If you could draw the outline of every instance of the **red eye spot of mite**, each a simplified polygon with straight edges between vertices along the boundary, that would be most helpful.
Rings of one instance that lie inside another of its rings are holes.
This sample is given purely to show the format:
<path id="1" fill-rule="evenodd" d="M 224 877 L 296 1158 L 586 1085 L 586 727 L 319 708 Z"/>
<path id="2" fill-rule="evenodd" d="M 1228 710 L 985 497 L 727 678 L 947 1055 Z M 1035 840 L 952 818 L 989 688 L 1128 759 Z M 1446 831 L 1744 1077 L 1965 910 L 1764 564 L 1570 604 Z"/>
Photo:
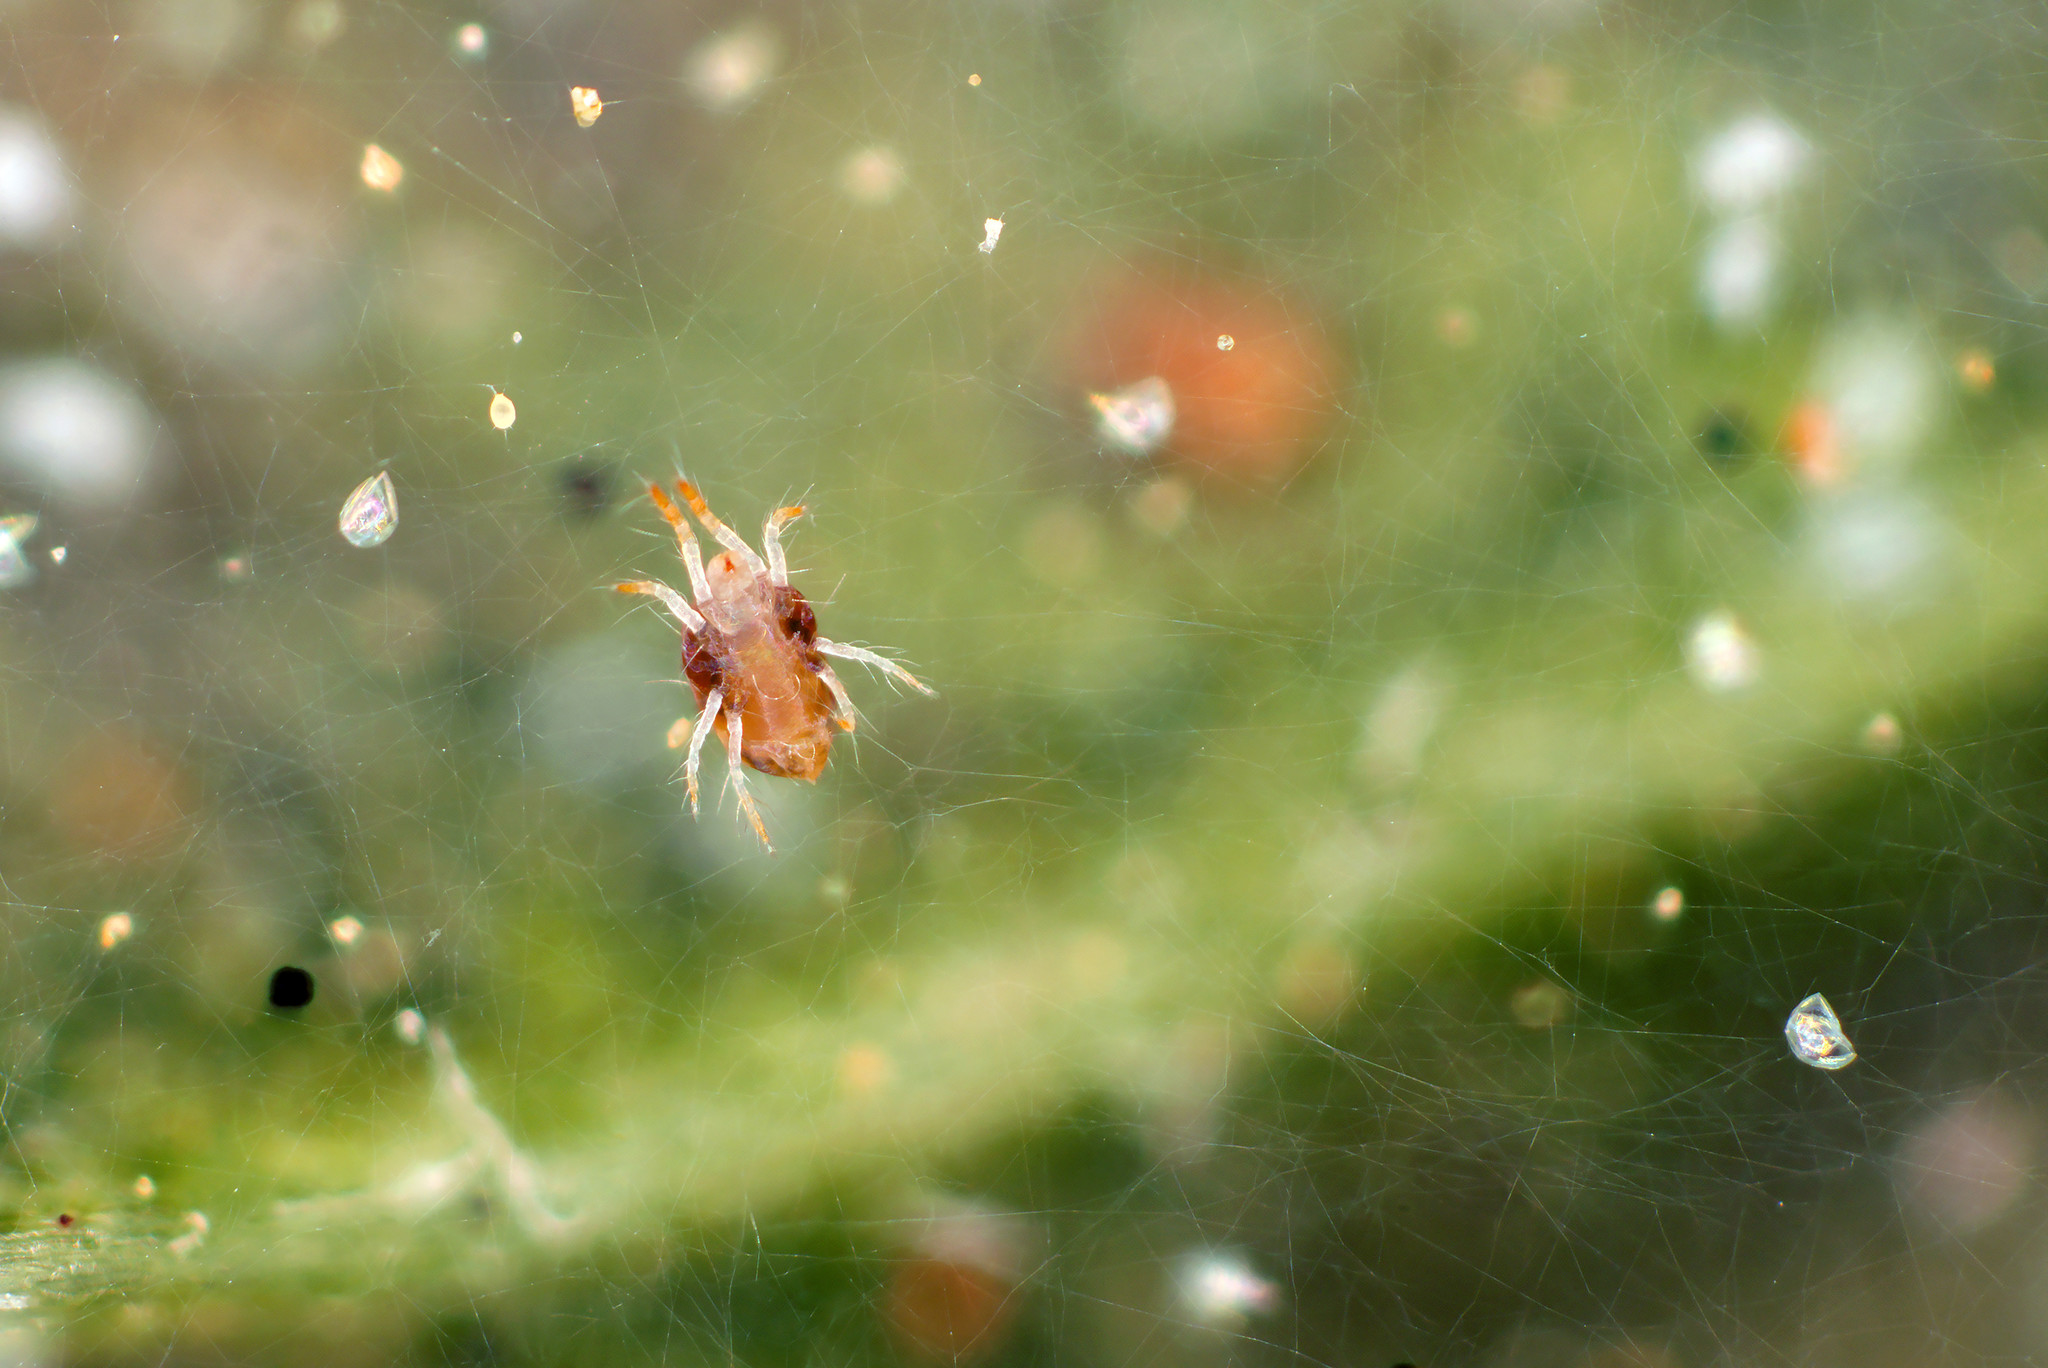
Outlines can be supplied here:
<path id="1" fill-rule="evenodd" d="M 1004 1281 L 984 1270 L 935 1258 L 917 1257 L 898 1265 L 889 1283 L 884 1300 L 884 1318 L 905 1356 L 927 1362 L 964 1363 L 978 1359 L 998 1346 L 1013 1309 L 1013 1291 Z"/>
<path id="2" fill-rule="evenodd" d="M 1086 398 L 1156 377 L 1170 388 L 1177 414 L 1161 450 L 1162 457 L 1201 472 L 1250 482 L 1277 483 L 1295 474 L 1315 452 L 1335 415 L 1343 365 L 1337 349 L 1310 309 L 1267 283 L 1162 271 L 1138 272 L 1090 291 L 1064 349 L 1074 407 L 1082 421 L 1093 419 Z M 1225 335 L 1232 340 L 1227 350 L 1217 343 Z"/>

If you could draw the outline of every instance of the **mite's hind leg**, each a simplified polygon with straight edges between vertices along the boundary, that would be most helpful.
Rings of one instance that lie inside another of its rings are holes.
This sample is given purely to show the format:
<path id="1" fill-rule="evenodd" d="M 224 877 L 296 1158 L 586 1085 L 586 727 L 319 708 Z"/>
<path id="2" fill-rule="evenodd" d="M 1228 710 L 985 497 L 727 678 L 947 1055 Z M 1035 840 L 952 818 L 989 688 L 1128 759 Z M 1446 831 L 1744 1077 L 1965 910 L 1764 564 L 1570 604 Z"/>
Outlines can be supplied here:
<path id="1" fill-rule="evenodd" d="M 761 556 L 745 543 L 742 537 L 713 514 L 697 488 L 687 480 L 677 479 L 676 487 L 692 511 L 717 542 L 735 555 L 756 577 L 765 579 L 768 575 L 768 568 Z"/>
<path id="2" fill-rule="evenodd" d="M 744 770 L 742 747 L 743 712 L 736 704 L 726 714 L 728 733 L 728 777 L 737 797 L 739 807 L 750 823 L 765 849 L 771 854 L 774 849 L 768 838 L 762 819 L 747 786 Z"/>
<path id="3" fill-rule="evenodd" d="M 658 484 L 649 484 L 649 492 L 662 516 L 674 529 L 680 554 L 687 570 L 692 592 L 700 603 L 710 598 L 699 545 L 681 511 Z"/>
<path id="4" fill-rule="evenodd" d="M 821 662 L 815 667 L 816 672 L 827 687 L 835 702 L 834 721 L 843 731 L 854 731 L 856 724 L 856 716 L 853 703 L 845 688 L 832 669 Z"/>
<path id="5" fill-rule="evenodd" d="M 817 650 L 826 655 L 862 663 L 881 670 L 925 694 L 935 696 L 936 691 L 925 685 L 895 662 L 869 649 L 830 641 L 820 638 L 813 642 Z"/>
<path id="6" fill-rule="evenodd" d="M 690 739 L 684 772 L 688 799 L 693 817 L 699 813 L 699 782 L 700 756 L 706 738 L 714 729 L 714 722 L 724 702 L 723 688 L 714 688 L 706 697 L 700 708 Z"/>
<path id="7" fill-rule="evenodd" d="M 648 596 L 658 599 L 687 631 L 701 633 L 707 628 L 706 620 L 674 589 L 657 581 L 644 580 L 620 583 L 614 586 L 618 593 Z"/>
<path id="8" fill-rule="evenodd" d="M 805 507 L 798 505 L 780 508 L 771 514 L 764 525 L 764 549 L 769 570 L 770 583 L 777 586 L 787 586 L 788 576 L 785 552 L 781 543 L 781 533 L 786 526 L 804 515 Z"/>

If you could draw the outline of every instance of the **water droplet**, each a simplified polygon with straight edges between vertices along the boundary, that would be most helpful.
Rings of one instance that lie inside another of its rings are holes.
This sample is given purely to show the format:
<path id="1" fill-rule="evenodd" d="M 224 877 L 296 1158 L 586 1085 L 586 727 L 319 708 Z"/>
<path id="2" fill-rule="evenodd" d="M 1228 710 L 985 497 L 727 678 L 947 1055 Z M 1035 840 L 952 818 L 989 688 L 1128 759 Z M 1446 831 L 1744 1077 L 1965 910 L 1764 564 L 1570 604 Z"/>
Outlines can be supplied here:
<path id="1" fill-rule="evenodd" d="M 395 191 L 403 179 L 405 169 L 398 160 L 376 144 L 370 144 L 365 147 L 359 170 L 362 181 L 369 188 L 387 193 Z"/>
<path id="2" fill-rule="evenodd" d="M 755 20 L 710 37 L 693 49 L 686 59 L 683 80 L 697 100 L 715 113 L 732 113 L 751 102 L 780 65 L 783 47 L 777 31 L 764 21 Z"/>
<path id="3" fill-rule="evenodd" d="M 395 489 L 387 472 L 380 472 L 358 486 L 348 497 L 341 509 L 338 522 L 340 532 L 352 545 L 362 548 L 374 547 L 388 540 L 398 524 L 398 512 Z"/>
<path id="4" fill-rule="evenodd" d="M 488 33 L 481 24 L 472 22 L 460 26 L 455 32 L 451 41 L 452 48 L 459 57 L 477 59 L 486 55 L 488 47 Z"/>
<path id="5" fill-rule="evenodd" d="M 1685 653 L 1688 668 L 1702 687 L 1717 693 L 1740 690 L 1755 682 L 1760 670 L 1759 651 L 1753 638 L 1732 613 L 1722 610 L 1705 615 L 1694 626 L 1686 638 Z"/>
<path id="6" fill-rule="evenodd" d="M 1228 352 L 1234 349 L 1235 343 L 1234 337 L 1229 334 L 1220 334 L 1217 339 L 1216 344 L 1218 351 Z"/>
<path id="7" fill-rule="evenodd" d="M 1164 379 L 1153 375 L 1116 391 L 1089 394 L 1089 402 L 1099 413 L 1098 430 L 1103 440 L 1132 454 L 1143 455 L 1151 452 L 1170 435 L 1176 418 L 1176 408 L 1172 390 Z"/>
<path id="8" fill-rule="evenodd" d="M 116 912 L 102 919 L 98 929 L 98 942 L 102 950 L 111 950 L 131 937 L 134 930 L 134 921 L 132 915 L 126 912 Z"/>
<path id="9" fill-rule="evenodd" d="M 1673 885 L 1663 889 L 1657 894 L 1652 904 L 1652 912 L 1656 919 L 1663 922 L 1671 922 L 1676 920 L 1684 913 L 1685 901 L 1682 891 Z"/>
<path id="10" fill-rule="evenodd" d="M 1277 1309 L 1281 1293 L 1276 1283 L 1257 1275 L 1243 1256 L 1233 1252 L 1202 1252 L 1185 1259 L 1177 1279 L 1181 1301 L 1190 1318 L 1203 1325 L 1227 1329 L 1241 1328 L 1252 1318 Z"/>
<path id="11" fill-rule="evenodd" d="M 425 1035 L 425 1018 L 417 1009 L 408 1008 L 399 1012 L 394 1019 L 393 1028 L 395 1032 L 403 1042 L 409 1045 L 418 1045 Z"/>
<path id="12" fill-rule="evenodd" d="M 35 513 L 0 518 L 0 589 L 18 588 L 32 582 L 36 577 L 35 569 L 22 550 L 22 545 L 35 531 L 39 521 Z"/>
<path id="13" fill-rule="evenodd" d="M 494 428 L 502 431 L 510 428 L 515 423 L 517 415 L 516 407 L 507 395 L 495 392 L 489 407 L 489 417 Z"/>
<path id="14" fill-rule="evenodd" d="M 1822 994 L 1815 993 L 1800 1002 L 1792 1011 L 1785 1024 L 1785 1036 L 1795 1057 L 1802 1062 L 1823 1070 L 1839 1070 L 1854 1062 L 1857 1055 L 1834 1010 Z"/>
<path id="15" fill-rule="evenodd" d="M 992 254 L 998 243 L 1004 228 L 1004 221 L 999 218 L 986 218 L 984 224 L 985 238 L 979 245 L 979 250 L 984 254 Z"/>
<path id="16" fill-rule="evenodd" d="M 603 102 L 596 88 L 575 86 L 570 88 L 570 103 L 573 116 L 580 127 L 589 128 L 595 124 L 603 112 Z"/>

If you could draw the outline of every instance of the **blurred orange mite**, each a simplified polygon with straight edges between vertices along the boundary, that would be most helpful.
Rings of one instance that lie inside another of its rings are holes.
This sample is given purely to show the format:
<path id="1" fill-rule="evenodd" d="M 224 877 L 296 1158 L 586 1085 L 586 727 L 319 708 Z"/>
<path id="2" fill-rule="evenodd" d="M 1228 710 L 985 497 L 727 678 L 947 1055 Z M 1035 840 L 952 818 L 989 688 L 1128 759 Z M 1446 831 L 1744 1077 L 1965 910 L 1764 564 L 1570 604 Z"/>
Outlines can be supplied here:
<path id="1" fill-rule="evenodd" d="M 682 627 L 682 667 L 698 703 L 699 715 L 689 734 L 685 776 L 692 813 L 698 812 L 699 759 L 706 737 L 714 731 L 727 744 L 729 777 L 742 812 L 766 849 L 774 850 L 745 780 L 743 765 L 772 776 L 815 781 L 825 768 L 836 730 L 853 731 L 856 714 L 850 699 L 825 657 L 857 661 L 881 670 L 928 695 L 934 692 L 890 659 L 868 649 L 819 637 L 814 612 L 804 596 L 790 584 L 781 531 L 805 512 L 801 505 L 777 509 L 765 520 L 762 555 L 714 515 L 693 483 L 678 479 L 675 488 L 701 525 L 724 550 L 705 563 L 696 537 L 678 507 L 658 484 L 648 486 L 651 498 L 675 532 L 695 603 L 664 583 L 647 579 L 620 583 L 617 592 L 657 598 Z M 670 745 L 681 745 L 680 723 Z"/>

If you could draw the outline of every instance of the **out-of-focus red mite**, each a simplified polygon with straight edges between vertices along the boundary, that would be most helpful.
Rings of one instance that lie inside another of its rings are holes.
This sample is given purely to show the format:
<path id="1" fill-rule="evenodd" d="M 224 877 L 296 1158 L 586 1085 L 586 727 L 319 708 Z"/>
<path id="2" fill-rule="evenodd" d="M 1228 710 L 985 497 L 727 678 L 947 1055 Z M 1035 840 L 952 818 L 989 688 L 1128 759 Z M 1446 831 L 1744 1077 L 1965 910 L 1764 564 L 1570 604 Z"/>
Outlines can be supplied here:
<path id="1" fill-rule="evenodd" d="M 928 695 L 934 692 L 892 661 L 868 649 L 818 637 L 814 613 L 804 596 L 789 584 L 781 531 L 806 511 L 800 505 L 778 509 L 766 519 L 763 536 L 765 558 L 713 514 L 695 486 L 679 478 L 675 488 L 702 526 L 724 549 L 707 563 L 684 515 L 659 485 L 649 485 L 651 498 L 675 532 L 695 603 L 664 583 L 645 579 L 616 584 L 617 592 L 657 598 L 682 626 L 682 665 L 700 712 L 689 734 L 685 776 L 692 813 L 698 812 L 699 757 L 707 735 L 714 731 L 727 743 L 729 777 L 740 807 L 765 848 L 773 849 L 744 777 L 743 764 L 771 776 L 815 781 L 826 765 L 835 730 L 854 730 L 856 710 L 825 656 L 857 661 L 881 670 Z M 681 745 L 681 723 L 671 734 L 671 745 Z"/>

